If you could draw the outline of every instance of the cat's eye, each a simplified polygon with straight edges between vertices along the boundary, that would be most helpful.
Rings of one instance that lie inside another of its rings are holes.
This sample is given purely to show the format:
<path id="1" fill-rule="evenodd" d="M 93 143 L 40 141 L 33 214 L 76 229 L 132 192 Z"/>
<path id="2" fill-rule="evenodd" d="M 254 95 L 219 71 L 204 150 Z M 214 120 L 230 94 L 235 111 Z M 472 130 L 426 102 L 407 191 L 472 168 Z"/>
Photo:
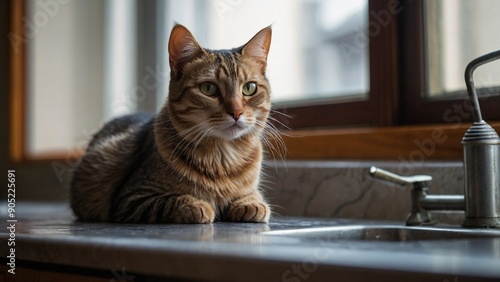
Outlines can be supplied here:
<path id="1" fill-rule="evenodd" d="M 204 82 L 200 84 L 200 91 L 204 94 L 208 96 L 213 96 L 217 94 L 219 90 L 216 84 L 211 82 Z"/>
<path id="2" fill-rule="evenodd" d="M 243 87 L 242 91 L 244 95 L 249 96 L 254 95 L 257 91 L 257 84 L 254 82 L 247 82 Z"/>

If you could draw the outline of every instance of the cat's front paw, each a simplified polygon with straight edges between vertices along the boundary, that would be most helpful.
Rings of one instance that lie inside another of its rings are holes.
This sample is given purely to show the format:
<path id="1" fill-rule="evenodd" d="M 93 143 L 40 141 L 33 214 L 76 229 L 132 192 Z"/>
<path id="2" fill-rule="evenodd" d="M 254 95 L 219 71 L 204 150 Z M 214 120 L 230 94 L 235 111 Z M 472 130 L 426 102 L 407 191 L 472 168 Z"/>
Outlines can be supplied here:
<path id="1" fill-rule="evenodd" d="M 226 221 L 248 222 L 263 223 L 267 223 L 269 219 L 271 212 L 269 207 L 266 203 L 259 201 L 247 203 L 233 203 L 229 208 L 225 216 Z"/>
<path id="2" fill-rule="evenodd" d="M 185 195 L 177 198 L 175 209 L 172 215 L 174 223 L 199 223 L 197 224 L 206 223 L 211 223 L 214 221 L 215 215 L 214 209 L 212 207 L 207 201 L 200 200 L 188 195 Z"/>

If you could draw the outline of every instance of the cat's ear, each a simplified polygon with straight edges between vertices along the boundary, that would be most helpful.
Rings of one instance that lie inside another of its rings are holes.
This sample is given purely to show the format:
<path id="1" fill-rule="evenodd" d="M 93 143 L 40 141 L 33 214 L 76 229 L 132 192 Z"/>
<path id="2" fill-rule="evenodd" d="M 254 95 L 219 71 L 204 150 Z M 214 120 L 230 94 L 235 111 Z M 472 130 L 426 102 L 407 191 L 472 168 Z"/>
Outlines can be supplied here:
<path id="1" fill-rule="evenodd" d="M 173 28 L 170 35 L 168 47 L 169 55 L 169 61 L 171 70 L 177 71 L 181 71 L 184 65 L 185 64 L 197 56 L 203 50 L 189 30 L 185 27 L 177 23 Z"/>
<path id="2" fill-rule="evenodd" d="M 243 46 L 242 53 L 245 56 L 249 56 L 261 64 L 262 67 L 261 70 L 264 73 L 267 65 L 267 58 L 269 51 L 271 42 L 272 30 L 270 26 L 265 28 L 260 31 L 247 43 Z"/>

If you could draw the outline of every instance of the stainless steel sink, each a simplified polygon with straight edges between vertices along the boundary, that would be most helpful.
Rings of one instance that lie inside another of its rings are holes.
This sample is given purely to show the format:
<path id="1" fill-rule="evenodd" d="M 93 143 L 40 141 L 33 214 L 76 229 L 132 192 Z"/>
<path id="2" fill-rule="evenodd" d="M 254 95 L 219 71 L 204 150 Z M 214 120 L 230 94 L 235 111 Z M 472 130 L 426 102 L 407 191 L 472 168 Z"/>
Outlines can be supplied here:
<path id="1" fill-rule="evenodd" d="M 394 225 L 371 225 L 354 225 L 297 229 L 268 231 L 263 233 L 263 235 L 292 237 L 304 239 L 313 239 L 327 241 L 337 241 L 341 240 L 358 241 L 386 241 L 393 242 L 410 241 L 433 240 L 449 240 L 466 239 L 500 237 L 500 230 L 494 229 L 472 229 L 456 228 L 434 227 L 413 227 Z"/>

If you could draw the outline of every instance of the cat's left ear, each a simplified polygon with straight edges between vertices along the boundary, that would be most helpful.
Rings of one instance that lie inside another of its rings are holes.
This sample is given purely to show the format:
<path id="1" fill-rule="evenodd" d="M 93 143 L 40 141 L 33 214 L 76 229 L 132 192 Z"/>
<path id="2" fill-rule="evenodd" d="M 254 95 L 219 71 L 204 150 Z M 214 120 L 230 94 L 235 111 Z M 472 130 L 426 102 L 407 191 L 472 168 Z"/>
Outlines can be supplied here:
<path id="1" fill-rule="evenodd" d="M 260 31 L 247 43 L 243 46 L 242 53 L 245 56 L 250 56 L 260 64 L 262 65 L 261 70 L 264 74 L 267 64 L 267 57 L 269 52 L 271 41 L 272 34 L 272 30 L 270 26 L 265 28 Z"/>

